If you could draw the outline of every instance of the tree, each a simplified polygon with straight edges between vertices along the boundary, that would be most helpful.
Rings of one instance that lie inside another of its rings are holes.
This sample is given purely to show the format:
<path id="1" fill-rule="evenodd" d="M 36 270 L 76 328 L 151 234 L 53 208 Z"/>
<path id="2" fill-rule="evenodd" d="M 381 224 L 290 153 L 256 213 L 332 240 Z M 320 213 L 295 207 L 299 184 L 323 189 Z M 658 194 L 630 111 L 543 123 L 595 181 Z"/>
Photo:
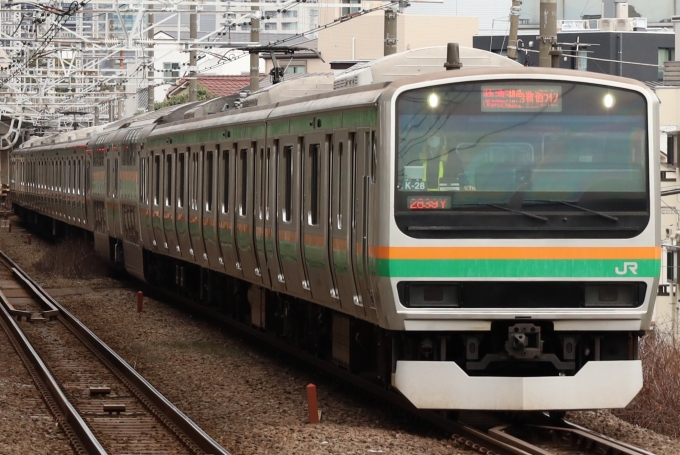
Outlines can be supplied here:
<path id="1" fill-rule="evenodd" d="M 165 107 L 182 104 L 189 102 L 189 92 L 187 88 L 183 93 L 178 95 L 172 96 L 168 99 L 164 101 L 154 103 L 154 109 L 157 110 Z M 210 92 L 201 85 L 197 84 L 197 101 L 203 101 L 215 98 L 218 96 Z"/>

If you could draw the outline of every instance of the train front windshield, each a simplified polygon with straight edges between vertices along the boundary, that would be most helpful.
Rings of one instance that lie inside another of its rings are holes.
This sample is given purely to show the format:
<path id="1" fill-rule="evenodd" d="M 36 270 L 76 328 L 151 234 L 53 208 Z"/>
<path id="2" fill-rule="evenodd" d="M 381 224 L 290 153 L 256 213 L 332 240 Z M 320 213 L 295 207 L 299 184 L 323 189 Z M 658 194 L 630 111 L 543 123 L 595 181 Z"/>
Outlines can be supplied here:
<path id="1" fill-rule="evenodd" d="M 638 92 L 597 85 L 549 81 L 520 80 L 454 84 L 406 91 L 396 101 L 396 136 L 397 144 L 395 208 L 397 223 L 401 230 L 414 237 L 632 237 L 643 230 L 649 219 L 647 104 L 645 98 Z"/>

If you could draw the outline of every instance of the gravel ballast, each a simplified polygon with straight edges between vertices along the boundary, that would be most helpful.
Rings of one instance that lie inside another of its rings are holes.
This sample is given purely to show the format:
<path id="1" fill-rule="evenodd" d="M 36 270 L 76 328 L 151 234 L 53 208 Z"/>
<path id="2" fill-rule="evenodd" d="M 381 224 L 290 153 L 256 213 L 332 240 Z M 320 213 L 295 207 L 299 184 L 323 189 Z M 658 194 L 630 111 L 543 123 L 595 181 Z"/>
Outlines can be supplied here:
<path id="1" fill-rule="evenodd" d="M 135 312 L 139 284 L 131 279 L 125 283 L 109 278 L 78 280 L 60 278 L 55 274 L 38 273 L 35 265 L 55 247 L 34 235 L 30 246 L 25 243 L 27 232 L 15 228 L 10 235 L 5 228 L 0 231 L 0 248 L 47 289 L 77 288 L 80 294 L 59 295 L 56 299 L 89 327 L 219 443 L 234 455 L 267 454 L 465 454 L 470 453 L 449 439 L 447 435 L 345 384 L 298 363 L 268 347 L 245 341 L 232 331 L 173 307 L 169 304 L 145 297 L 143 314 Z M 680 442 L 627 424 L 607 411 L 569 413 L 567 418 L 579 424 L 662 455 L 677 455 L 680 451 Z M 70 453 L 40 446 L 54 441 L 33 430 L 4 422 L 17 422 L 11 413 L 22 414 L 28 405 L 19 394 L 8 396 L 6 382 L 4 372 L 0 368 L 0 401 L 0 431 L 0 453 L 27 453 L 20 444 L 23 436 L 38 434 L 36 445 L 31 445 L 33 453 Z M 316 425 L 308 425 L 305 386 L 314 382 L 318 388 L 322 422 Z M 4 347 L 7 339 L 0 335 L 0 364 L 12 363 L 13 350 Z M 64 442 L 63 435 L 57 430 L 54 440 Z M 42 415 L 48 414 L 42 402 L 38 401 Z M 32 422 L 38 426 L 49 420 L 37 419 Z M 23 383 L 31 383 L 24 369 Z M 6 438 L 7 433 L 20 435 Z"/>

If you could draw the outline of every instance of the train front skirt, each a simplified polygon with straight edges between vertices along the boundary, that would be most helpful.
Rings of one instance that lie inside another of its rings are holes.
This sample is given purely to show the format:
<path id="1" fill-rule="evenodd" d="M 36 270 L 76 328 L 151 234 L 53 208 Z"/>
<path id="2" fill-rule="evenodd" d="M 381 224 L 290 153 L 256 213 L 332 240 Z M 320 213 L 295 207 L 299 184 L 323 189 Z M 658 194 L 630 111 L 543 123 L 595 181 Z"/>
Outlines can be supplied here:
<path id="1" fill-rule="evenodd" d="M 470 377 L 454 362 L 440 361 L 398 361 L 396 371 L 392 377 L 392 384 L 419 409 L 455 409 L 536 411 L 556 409 L 568 410 L 612 408 L 624 408 L 637 394 L 644 385 L 641 360 L 593 361 L 587 363 L 573 376 L 531 377 Z"/>

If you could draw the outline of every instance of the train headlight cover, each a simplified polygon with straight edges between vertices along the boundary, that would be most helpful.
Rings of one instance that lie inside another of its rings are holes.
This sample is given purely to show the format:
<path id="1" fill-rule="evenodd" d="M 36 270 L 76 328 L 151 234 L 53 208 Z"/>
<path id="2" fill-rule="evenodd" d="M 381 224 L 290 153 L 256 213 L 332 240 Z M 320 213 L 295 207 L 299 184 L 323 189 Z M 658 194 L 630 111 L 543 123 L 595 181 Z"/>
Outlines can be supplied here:
<path id="1" fill-rule="evenodd" d="M 432 108 L 436 108 L 439 104 L 440 100 L 439 96 L 435 93 L 433 93 L 428 96 L 427 101 L 428 105 Z"/>
<path id="2" fill-rule="evenodd" d="M 615 101 L 614 97 L 610 94 L 606 94 L 603 99 L 603 104 L 606 108 L 610 108 L 614 106 Z"/>

